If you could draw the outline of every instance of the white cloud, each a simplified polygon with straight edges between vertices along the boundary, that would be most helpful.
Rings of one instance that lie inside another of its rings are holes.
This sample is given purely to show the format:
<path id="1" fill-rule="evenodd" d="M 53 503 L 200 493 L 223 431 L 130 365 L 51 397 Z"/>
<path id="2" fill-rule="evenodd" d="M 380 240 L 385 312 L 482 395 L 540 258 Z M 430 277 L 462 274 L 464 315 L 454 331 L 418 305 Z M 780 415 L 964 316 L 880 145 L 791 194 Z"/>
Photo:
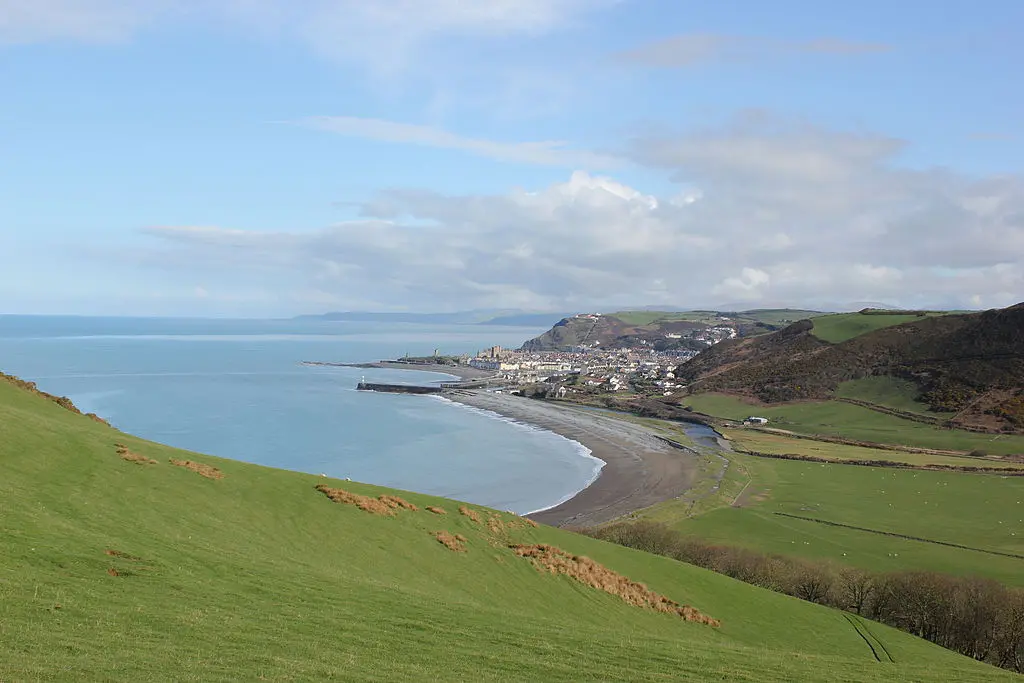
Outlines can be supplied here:
<path id="1" fill-rule="evenodd" d="M 742 269 L 740 277 L 728 277 L 712 289 L 712 294 L 723 297 L 727 300 L 758 301 L 763 298 L 763 290 L 770 284 L 771 276 L 763 270 L 747 267 Z"/>
<path id="2" fill-rule="evenodd" d="M 635 141 L 627 153 L 637 163 L 664 169 L 687 187 L 675 196 L 656 197 L 609 177 L 576 172 L 566 181 L 536 191 L 516 190 L 500 195 L 448 196 L 426 191 L 394 190 L 381 193 L 359 206 L 366 219 L 319 230 L 268 233 L 212 228 L 161 228 L 150 231 L 164 240 L 148 261 L 208 283 L 215 272 L 237 284 L 248 281 L 282 288 L 313 288 L 344 300 L 385 302 L 401 308 L 448 309 L 513 306 L 554 309 L 608 307 L 641 303 L 702 306 L 740 302 L 813 306 L 829 302 L 874 300 L 909 306 L 1002 306 L 1024 293 L 1024 180 L 1012 177 L 972 179 L 947 172 L 910 170 L 893 165 L 902 142 L 864 133 L 850 134 L 754 117 L 718 130 Z"/>
<path id="3" fill-rule="evenodd" d="M 282 34 L 302 40 L 326 55 L 363 62 L 387 63 L 429 41 L 447 37 L 497 38 L 516 35 L 537 36 L 564 26 L 584 14 L 616 4 L 614 0 L 380 0 L 0 0 L 0 43 L 26 43 L 57 40 L 100 42 L 129 38 L 144 28 L 158 24 L 215 21 L 260 34 Z"/>
<path id="4" fill-rule="evenodd" d="M 621 160 L 584 150 L 574 150 L 567 147 L 567 143 L 559 141 L 521 142 L 508 143 L 462 136 L 437 127 L 403 123 L 377 119 L 340 116 L 319 116 L 304 119 L 298 122 L 312 128 L 337 134 L 389 142 L 414 144 L 433 147 L 462 150 L 476 155 L 498 160 L 543 165 L 596 169 L 603 169 L 623 164 Z"/>
<path id="5" fill-rule="evenodd" d="M 825 38 L 800 41 L 717 34 L 684 34 L 656 41 L 618 54 L 619 59 L 626 62 L 647 66 L 670 68 L 683 68 L 712 62 L 757 63 L 764 60 L 794 55 L 847 55 L 870 54 L 888 51 L 891 47 L 879 43 L 855 42 L 831 38 Z"/>
<path id="6" fill-rule="evenodd" d="M 135 0 L 131 3 L 120 0 L 0 0 L 0 43 L 29 43 L 63 39 L 95 43 L 101 43 L 121 40 L 131 35 L 141 27 L 151 21 L 168 8 L 168 4 L 159 0 Z"/>

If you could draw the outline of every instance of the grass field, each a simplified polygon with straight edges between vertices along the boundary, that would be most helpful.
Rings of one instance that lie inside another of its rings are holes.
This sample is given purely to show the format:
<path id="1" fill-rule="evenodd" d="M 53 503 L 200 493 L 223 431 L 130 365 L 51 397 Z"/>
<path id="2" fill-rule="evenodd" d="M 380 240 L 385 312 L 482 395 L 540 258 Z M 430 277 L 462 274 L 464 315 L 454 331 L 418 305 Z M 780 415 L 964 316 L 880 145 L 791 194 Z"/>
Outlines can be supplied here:
<path id="1" fill-rule="evenodd" d="M 720 323 L 722 315 L 729 315 L 713 311 L 692 311 L 682 312 L 660 311 L 622 311 L 610 314 L 628 324 L 640 326 L 649 325 L 656 322 L 685 321 L 712 324 Z M 803 319 L 823 315 L 819 312 L 793 309 L 764 309 L 745 312 L 735 319 L 745 321 L 756 321 L 771 325 L 782 326 Z"/>
<path id="2" fill-rule="evenodd" d="M 918 401 L 920 390 L 913 382 L 899 378 L 888 376 L 875 376 L 844 382 L 837 388 L 836 395 L 840 397 L 860 400 L 886 407 L 937 418 L 948 417 L 950 413 L 937 413 L 929 410 L 928 405 Z"/>
<path id="3" fill-rule="evenodd" d="M 781 513 L 998 552 L 1024 555 L 1024 478 L 879 468 L 765 459 L 733 453 L 730 471 L 733 482 L 724 484 L 716 505 L 706 502 L 704 514 L 688 517 L 676 500 L 646 510 L 641 516 L 664 523 L 712 542 L 749 547 L 766 552 L 824 560 L 878 571 L 927 570 L 967 576 L 984 576 L 1019 586 L 1024 585 L 1024 560 L 829 525 L 774 514 Z M 739 506 L 733 507 L 739 485 L 744 487 Z"/>
<path id="4" fill-rule="evenodd" d="M 640 311 L 622 311 L 610 314 L 612 316 L 630 325 L 640 326 L 649 325 L 656 322 L 683 321 L 700 322 L 711 322 L 717 320 L 717 314 L 712 312 L 687 312 L 653 311 L 638 310 Z"/>
<path id="5" fill-rule="evenodd" d="M 736 449 L 769 454 L 787 454 L 816 457 L 839 461 L 875 461 L 882 460 L 921 466 L 932 465 L 945 465 L 957 467 L 990 467 L 1024 469 L 1024 463 L 1005 460 L 997 456 L 983 458 L 967 456 L 948 456 L 879 449 L 802 439 L 756 430 L 743 428 L 722 431 L 733 443 Z"/>
<path id="6" fill-rule="evenodd" d="M 744 312 L 743 319 L 752 320 L 775 326 L 784 326 L 803 319 L 815 318 L 824 315 L 822 312 L 797 309 L 759 309 Z"/>
<path id="7" fill-rule="evenodd" d="M 825 341 L 832 343 L 840 343 L 879 329 L 919 320 L 923 317 L 916 314 L 882 314 L 842 313 L 817 317 L 815 318 L 812 334 Z M 937 315 L 941 313 L 930 314 Z"/>
<path id="8" fill-rule="evenodd" d="M 199 456 L 127 436 L 0 381 L 0 643 L 0 680 L 358 680 L 362 681 L 661 680 L 833 681 L 910 680 L 1010 681 L 1020 679 L 875 623 L 868 626 L 873 638 L 883 642 L 897 663 L 877 663 L 866 643 L 842 613 L 755 588 L 700 569 L 551 528 L 532 528 L 509 514 L 498 514 L 504 530 L 492 530 L 459 513 L 452 501 Z M 563 576 L 540 572 L 506 547 L 509 542 L 550 543 L 593 560 L 722 621 L 718 629 L 627 604 L 618 598 Z M 397 494 L 419 507 L 388 518 L 331 501 L 313 488 L 321 482 L 366 495 Z M 220 469 L 221 479 L 207 478 L 168 459 L 189 459 Z M 465 536 L 465 552 L 452 552 L 434 538 L 436 530 Z M 445 516 L 424 510 L 428 504 L 445 508 Z M 478 516 L 495 514 L 474 506 Z"/>
<path id="9" fill-rule="evenodd" d="M 732 420 L 740 420 L 752 415 L 762 416 L 770 419 L 770 426 L 803 434 L 833 436 L 874 443 L 903 445 L 922 448 L 968 452 L 979 450 L 995 455 L 1024 454 L 1024 437 L 1016 435 L 996 435 L 953 430 L 900 418 L 855 405 L 836 401 L 804 402 L 766 406 L 752 404 L 733 396 L 718 394 L 701 394 L 687 397 L 684 402 L 695 411 Z"/>

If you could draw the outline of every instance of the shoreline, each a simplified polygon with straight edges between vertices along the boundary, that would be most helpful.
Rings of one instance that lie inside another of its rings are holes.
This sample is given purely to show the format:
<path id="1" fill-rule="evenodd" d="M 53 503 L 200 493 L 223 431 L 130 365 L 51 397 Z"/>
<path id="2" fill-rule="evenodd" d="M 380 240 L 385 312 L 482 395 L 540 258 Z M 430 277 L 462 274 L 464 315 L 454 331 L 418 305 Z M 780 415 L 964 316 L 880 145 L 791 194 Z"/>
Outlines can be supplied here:
<path id="1" fill-rule="evenodd" d="M 526 517 L 553 509 L 569 501 L 591 485 L 599 478 L 607 462 L 594 455 L 591 449 L 579 441 L 547 428 L 522 421 L 492 410 L 471 405 L 451 398 L 443 394 L 434 394 L 434 398 L 481 415 L 532 431 L 537 430 L 550 434 L 557 438 L 567 441 L 574 446 L 579 456 L 596 463 L 591 472 L 590 476 L 582 486 L 561 497 L 557 502 L 520 514 Z"/>
<path id="2" fill-rule="evenodd" d="M 510 395 L 473 391 L 458 391 L 442 394 L 443 398 L 555 433 L 580 445 L 590 452 L 590 457 L 605 462 L 588 485 L 555 505 L 524 515 L 535 521 L 553 526 L 595 526 L 680 495 L 691 487 L 696 475 L 696 459 L 686 451 L 672 447 L 639 425 L 597 413 L 593 414 L 559 405 Z"/>

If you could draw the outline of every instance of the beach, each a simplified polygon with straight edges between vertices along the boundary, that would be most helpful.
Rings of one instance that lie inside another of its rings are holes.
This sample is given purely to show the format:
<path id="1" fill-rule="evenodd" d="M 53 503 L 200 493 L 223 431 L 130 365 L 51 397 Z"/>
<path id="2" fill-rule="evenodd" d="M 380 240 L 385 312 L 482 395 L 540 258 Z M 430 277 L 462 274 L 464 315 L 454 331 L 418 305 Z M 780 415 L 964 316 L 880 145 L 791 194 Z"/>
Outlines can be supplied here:
<path id="1" fill-rule="evenodd" d="M 445 398 L 466 405 L 496 413 L 508 418 L 549 430 L 581 444 L 606 463 L 596 480 L 568 500 L 552 508 L 528 515 L 535 521 L 553 526 L 574 527 L 594 526 L 682 494 L 692 485 L 696 471 L 695 456 L 687 451 L 671 447 L 640 425 L 592 411 L 511 395 L 477 391 L 446 392 Z"/>

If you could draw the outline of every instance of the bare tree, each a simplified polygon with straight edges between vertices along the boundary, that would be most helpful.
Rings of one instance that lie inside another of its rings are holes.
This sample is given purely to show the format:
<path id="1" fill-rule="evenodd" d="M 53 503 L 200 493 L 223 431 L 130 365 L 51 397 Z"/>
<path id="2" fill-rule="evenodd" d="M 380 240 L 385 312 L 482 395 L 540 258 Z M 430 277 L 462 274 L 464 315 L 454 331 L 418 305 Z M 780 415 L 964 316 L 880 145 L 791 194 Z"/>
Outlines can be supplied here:
<path id="1" fill-rule="evenodd" d="M 836 585 L 839 604 L 842 608 L 854 611 L 858 614 L 864 614 L 869 603 L 875 596 L 878 586 L 878 580 L 874 574 L 858 568 L 843 568 L 838 574 Z"/>

